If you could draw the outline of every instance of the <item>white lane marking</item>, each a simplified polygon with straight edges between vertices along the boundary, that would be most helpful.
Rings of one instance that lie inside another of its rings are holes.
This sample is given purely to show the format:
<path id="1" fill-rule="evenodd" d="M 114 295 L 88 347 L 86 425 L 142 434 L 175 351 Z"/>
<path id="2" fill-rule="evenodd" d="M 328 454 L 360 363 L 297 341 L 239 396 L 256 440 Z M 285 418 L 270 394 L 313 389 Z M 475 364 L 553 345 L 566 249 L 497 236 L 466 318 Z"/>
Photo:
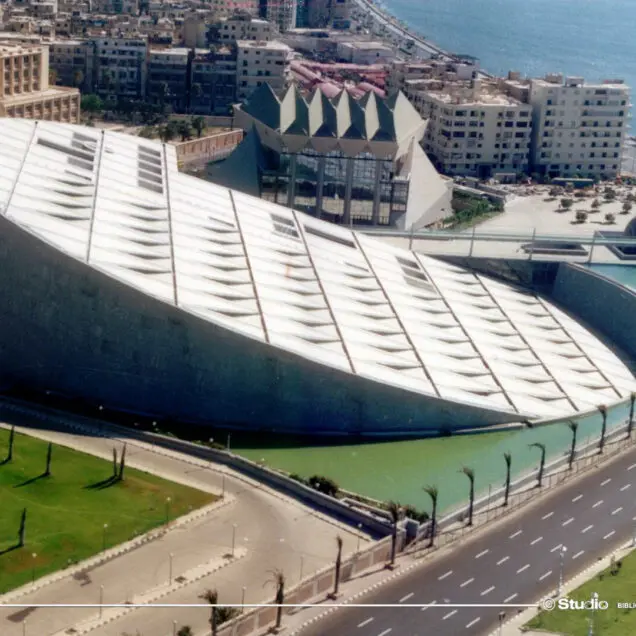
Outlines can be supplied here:
<path id="1" fill-rule="evenodd" d="M 576 559 L 583 554 L 584 554 L 584 551 L 582 550 L 578 552 L 571 558 L 574 560 Z"/>
<path id="2" fill-rule="evenodd" d="M 539 576 L 539 581 L 543 581 L 546 578 L 552 574 L 552 570 L 550 570 L 544 574 L 540 577 Z"/>
<path id="3" fill-rule="evenodd" d="M 564 527 L 568 525 L 572 522 L 574 521 L 574 517 L 569 518 L 569 519 L 562 523 L 562 527 L 563 525 Z"/>
<path id="4" fill-rule="evenodd" d="M 603 503 L 603 500 L 600 500 L 598 501 L 594 504 L 593 504 L 592 508 L 596 508 L 597 507 Z"/>
<path id="5" fill-rule="evenodd" d="M 620 492 L 622 492 L 628 489 L 631 485 L 632 484 L 627 484 L 620 488 Z"/>
<path id="6" fill-rule="evenodd" d="M 378 636 L 385 636 L 391 632 L 392 630 L 392 628 L 388 628 L 379 634 Z"/>
<path id="7" fill-rule="evenodd" d="M 627 469 L 629 471 L 630 471 L 635 468 L 636 468 L 636 464 L 634 464 L 630 465 Z"/>
<path id="8" fill-rule="evenodd" d="M 462 588 L 468 585 L 474 581 L 474 578 L 471 578 L 465 581 L 461 584 L 460 583 L 460 588 Z"/>
<path id="9" fill-rule="evenodd" d="M 414 596 L 414 593 L 409 593 L 399 600 L 399 603 L 402 603 Z"/>
<path id="10" fill-rule="evenodd" d="M 521 530 L 516 531 L 516 532 L 509 536 L 509 539 L 513 539 L 522 533 L 522 530 Z"/>
<path id="11" fill-rule="evenodd" d="M 615 531 L 613 530 L 604 536 L 603 539 L 605 540 L 609 538 L 615 534 Z"/>
<path id="12" fill-rule="evenodd" d="M 456 614 L 458 610 L 456 609 L 448 613 L 443 617 L 443 620 L 446 620 Z"/>
<path id="13" fill-rule="evenodd" d="M 611 478 L 607 478 L 599 485 L 604 486 L 610 482 L 611 482 Z"/>
<path id="14" fill-rule="evenodd" d="M 432 601 L 427 605 L 421 608 L 421 611 L 425 611 L 431 607 L 432 606 L 437 604 L 437 601 L 435 600 L 433 601 Z"/>
<path id="15" fill-rule="evenodd" d="M 589 525 L 581 531 L 581 533 L 585 533 L 592 529 L 593 528 L 593 524 L 591 524 Z"/>
<path id="16" fill-rule="evenodd" d="M 614 515 L 622 511 L 623 507 L 618 507 L 618 508 L 613 511 L 612 511 L 611 515 Z"/>
<path id="17" fill-rule="evenodd" d="M 476 623 L 480 621 L 480 617 L 478 617 L 476 618 L 466 625 L 466 629 L 468 629 L 475 625 Z"/>
<path id="18" fill-rule="evenodd" d="M 582 499 L 583 495 L 581 494 L 578 495 L 572 499 L 572 503 L 574 503 Z"/>
<path id="19" fill-rule="evenodd" d="M 537 539 L 533 540 L 530 544 L 531 546 L 536 544 L 542 540 L 544 538 L 542 537 L 538 537 Z"/>
<path id="20" fill-rule="evenodd" d="M 549 551 L 552 553 L 556 551 L 562 547 L 562 544 L 558 544 Z"/>
<path id="21" fill-rule="evenodd" d="M 505 556 L 497 562 L 497 564 L 498 566 L 502 564 L 508 560 L 509 560 L 509 556 Z"/>
<path id="22" fill-rule="evenodd" d="M 479 559 L 480 558 L 489 552 L 489 549 L 486 549 L 476 555 L 475 558 L 475 559 Z"/>
<path id="23" fill-rule="evenodd" d="M 367 625 L 373 621 L 375 617 L 371 617 L 363 621 L 359 624 L 356 626 L 359 628 L 361 628 Z"/>
<path id="24" fill-rule="evenodd" d="M 546 514 L 547 515 L 542 516 L 542 520 L 545 520 L 551 517 L 554 513 L 553 511 Z"/>
<path id="25" fill-rule="evenodd" d="M 506 598 L 503 602 L 504 604 L 508 603 L 516 598 L 519 595 L 516 593 Z"/>
<path id="26" fill-rule="evenodd" d="M 524 571 L 530 567 L 530 564 L 529 564 L 524 565 L 524 566 L 517 570 L 517 574 L 518 574 Z"/>
<path id="27" fill-rule="evenodd" d="M 439 581 L 443 580 L 452 574 L 453 571 L 451 570 L 440 576 L 438 578 Z"/>
<path id="28" fill-rule="evenodd" d="M 483 596 L 487 595 L 495 589 L 495 587 L 494 585 L 490 587 L 483 591 L 482 591 L 480 595 Z"/>

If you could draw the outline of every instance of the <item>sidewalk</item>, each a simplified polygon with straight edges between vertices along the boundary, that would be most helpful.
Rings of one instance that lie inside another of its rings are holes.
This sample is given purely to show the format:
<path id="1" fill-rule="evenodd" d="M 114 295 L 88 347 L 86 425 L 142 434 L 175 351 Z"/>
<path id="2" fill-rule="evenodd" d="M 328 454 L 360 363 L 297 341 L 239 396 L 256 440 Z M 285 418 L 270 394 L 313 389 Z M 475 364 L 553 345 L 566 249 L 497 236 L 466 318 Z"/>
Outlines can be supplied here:
<path id="1" fill-rule="evenodd" d="M 339 534 L 344 538 L 344 554 L 352 553 L 358 545 L 358 537 L 352 530 L 246 478 L 207 462 L 135 440 L 107 439 L 82 434 L 46 430 L 41 421 L 35 421 L 34 427 L 22 432 L 110 459 L 113 445 L 128 442 L 128 465 L 186 485 L 219 494 L 224 491 L 235 500 L 204 518 L 168 533 L 162 538 L 97 567 L 80 579 L 67 577 L 38 591 L 21 596 L 17 601 L 27 606 L 37 603 L 98 603 L 102 585 L 104 603 L 125 601 L 165 583 L 169 576 L 169 554 L 173 554 L 173 577 L 202 564 L 214 562 L 230 551 L 234 532 L 236 549 L 246 556 L 188 586 L 181 587 L 175 582 L 175 591 L 160 601 L 172 603 L 202 603 L 198 596 L 207 588 L 217 587 L 222 603 L 257 602 L 271 601 L 273 589 L 268 584 L 273 569 L 280 568 L 285 572 L 289 585 L 294 585 L 300 578 L 333 562 L 336 550 L 335 536 Z M 23 636 L 23 620 L 28 618 L 26 636 L 47 636 L 78 626 L 97 614 L 97 609 L 43 608 L 14 609 L 0 607 L 0 633 L 4 636 Z M 90 633 L 100 636 L 119 636 L 123 633 L 172 634 L 173 620 L 204 631 L 210 611 L 185 608 L 166 610 L 139 609 Z"/>

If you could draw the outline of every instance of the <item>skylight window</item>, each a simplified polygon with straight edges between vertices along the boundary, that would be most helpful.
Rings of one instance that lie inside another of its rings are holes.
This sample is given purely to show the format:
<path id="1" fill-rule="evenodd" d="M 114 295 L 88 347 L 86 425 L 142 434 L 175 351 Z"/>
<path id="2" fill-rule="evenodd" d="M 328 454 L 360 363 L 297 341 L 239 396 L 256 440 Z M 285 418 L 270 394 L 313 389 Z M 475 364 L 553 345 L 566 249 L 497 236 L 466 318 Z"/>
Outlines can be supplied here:
<path id="1" fill-rule="evenodd" d="M 354 249 L 356 249 L 355 243 L 351 240 L 345 239 L 345 238 L 333 235 L 321 229 L 319 229 L 306 225 L 304 227 L 305 232 L 310 235 L 347 247 Z"/>

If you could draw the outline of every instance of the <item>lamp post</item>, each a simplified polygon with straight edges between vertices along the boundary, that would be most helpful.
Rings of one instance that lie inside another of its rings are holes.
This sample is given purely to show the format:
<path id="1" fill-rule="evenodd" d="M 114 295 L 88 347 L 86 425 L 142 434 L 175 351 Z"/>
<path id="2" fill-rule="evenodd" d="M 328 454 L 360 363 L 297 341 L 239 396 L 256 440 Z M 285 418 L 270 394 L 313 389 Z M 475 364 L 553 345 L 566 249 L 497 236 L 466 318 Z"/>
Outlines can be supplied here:
<path id="1" fill-rule="evenodd" d="M 100 620 L 102 618 L 103 608 L 103 602 L 104 586 L 100 584 L 99 603 L 99 616 Z"/>
<path id="2" fill-rule="evenodd" d="M 304 556 L 302 554 L 300 557 L 300 567 L 299 580 L 302 581 L 303 579 L 304 560 Z"/>
<path id="3" fill-rule="evenodd" d="M 233 558 L 235 555 L 235 540 L 236 534 L 237 524 L 234 523 L 232 527 L 232 549 L 231 554 Z"/>
<path id="4" fill-rule="evenodd" d="M 565 555 L 567 552 L 567 547 L 562 546 L 559 552 L 560 559 L 559 578 L 558 584 L 557 597 L 560 598 L 562 594 L 563 586 L 564 562 Z"/>
<path id="5" fill-rule="evenodd" d="M 246 587 L 244 586 L 242 587 L 241 606 L 241 613 L 244 613 L 244 609 L 246 592 Z"/>
<path id="6" fill-rule="evenodd" d="M 173 557 L 174 557 L 173 553 L 169 553 L 169 585 L 172 585 L 173 579 Z"/>
<path id="7" fill-rule="evenodd" d="M 103 547 L 103 551 L 105 551 L 106 547 L 106 535 L 108 527 L 108 525 L 109 524 L 105 523 L 103 525 L 103 543 L 102 541 Z"/>
<path id="8" fill-rule="evenodd" d="M 170 513 L 170 509 L 171 497 L 167 497 L 166 499 L 165 518 L 165 523 L 167 524 L 169 520 Z"/>
<path id="9" fill-rule="evenodd" d="M 32 584 L 34 584 L 35 580 L 35 561 L 37 557 L 37 553 L 32 553 L 32 560 L 33 558 L 32 565 Z"/>
<path id="10" fill-rule="evenodd" d="M 361 531 L 362 525 L 363 524 L 359 523 L 357 525 L 358 532 L 357 541 L 357 546 L 356 553 L 359 553 L 360 551 L 361 535 Z"/>

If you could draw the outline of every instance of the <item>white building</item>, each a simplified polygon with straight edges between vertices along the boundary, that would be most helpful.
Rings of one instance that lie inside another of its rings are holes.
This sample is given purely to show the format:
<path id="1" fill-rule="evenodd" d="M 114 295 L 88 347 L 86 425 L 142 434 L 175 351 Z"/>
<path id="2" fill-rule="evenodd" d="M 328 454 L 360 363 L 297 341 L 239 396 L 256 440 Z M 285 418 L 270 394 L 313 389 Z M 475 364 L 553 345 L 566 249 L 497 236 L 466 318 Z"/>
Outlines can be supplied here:
<path id="1" fill-rule="evenodd" d="M 372 64 L 388 62 L 395 58 L 395 54 L 394 49 L 379 41 L 360 41 L 355 40 L 351 41 L 339 42 L 337 45 L 337 54 L 340 59 L 346 62 L 356 64 Z"/>
<path id="2" fill-rule="evenodd" d="M 256 88 L 266 82 L 276 91 L 280 90 L 285 87 L 288 73 L 288 61 L 291 54 L 291 48 L 281 42 L 275 41 L 266 42 L 239 40 L 237 44 L 237 99 L 244 99 Z"/>
<path id="3" fill-rule="evenodd" d="M 530 80 L 529 100 L 533 108 L 533 141 L 532 154 L 533 172 L 551 177 L 579 176 L 600 179 L 613 179 L 620 173 L 622 148 L 629 126 L 630 90 L 621 80 L 609 80 L 599 84 L 586 84 L 582 78 L 569 77 L 564 80 L 562 75 L 549 75 L 544 79 Z"/>
<path id="4" fill-rule="evenodd" d="M 219 39 L 223 42 L 231 42 L 239 40 L 262 41 L 270 41 L 274 36 L 275 30 L 269 21 L 252 17 L 249 15 L 238 15 L 221 21 L 218 26 L 219 34 Z"/>

